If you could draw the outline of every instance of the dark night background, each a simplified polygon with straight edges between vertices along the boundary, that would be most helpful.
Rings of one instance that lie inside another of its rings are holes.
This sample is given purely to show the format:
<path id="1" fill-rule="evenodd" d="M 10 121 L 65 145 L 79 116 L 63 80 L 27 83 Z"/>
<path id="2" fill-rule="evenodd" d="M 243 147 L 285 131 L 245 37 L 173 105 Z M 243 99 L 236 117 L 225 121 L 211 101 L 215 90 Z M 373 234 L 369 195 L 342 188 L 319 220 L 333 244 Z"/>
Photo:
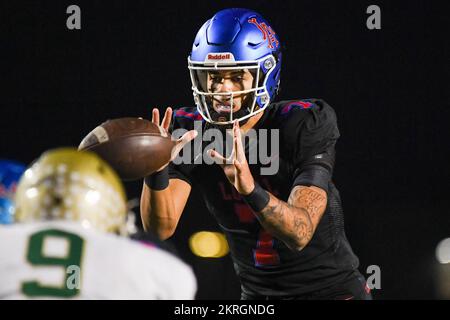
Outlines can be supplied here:
<path id="1" fill-rule="evenodd" d="M 268 19 L 286 47 L 283 58 L 281 99 L 317 97 L 324 99 L 335 108 L 341 133 L 337 148 L 337 160 L 334 179 L 343 199 L 347 235 L 361 263 L 361 270 L 364 274 L 368 265 L 380 265 L 382 289 L 373 292 L 376 299 L 437 299 L 433 278 L 433 269 L 436 263 L 434 252 L 438 241 L 450 236 L 448 184 L 450 173 L 448 158 L 449 116 L 449 83 L 448 18 L 444 4 L 437 1 L 199 1 L 172 2 L 166 1 L 1 1 L 0 5 L 0 157 L 29 163 L 46 149 L 62 146 L 76 146 L 89 131 L 107 119 L 125 116 L 150 117 L 152 107 L 180 107 L 193 105 L 187 61 L 193 39 L 200 26 L 218 10 L 229 7 L 245 7 L 254 9 Z M 239 298 L 239 288 L 229 257 L 217 260 L 195 258 L 189 251 L 186 239 L 196 230 L 216 230 L 217 226 L 194 191 L 173 241 L 184 259 L 193 265 L 199 280 L 198 298 Z M 366 7 L 375 3 L 381 7 L 382 30 L 366 29 Z M 81 30 L 66 29 L 66 7 L 75 3 L 81 7 Z M 139 197 L 141 182 L 127 183 L 129 199 Z"/>

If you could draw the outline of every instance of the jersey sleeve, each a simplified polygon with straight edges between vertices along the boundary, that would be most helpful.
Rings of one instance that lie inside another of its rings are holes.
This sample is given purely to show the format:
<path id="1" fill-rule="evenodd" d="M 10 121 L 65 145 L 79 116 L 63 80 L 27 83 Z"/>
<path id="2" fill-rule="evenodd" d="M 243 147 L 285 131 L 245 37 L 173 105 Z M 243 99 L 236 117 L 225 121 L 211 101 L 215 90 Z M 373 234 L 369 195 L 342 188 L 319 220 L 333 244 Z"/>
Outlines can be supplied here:
<path id="1" fill-rule="evenodd" d="M 309 101 L 310 105 L 302 110 L 294 111 L 288 124 L 293 133 L 293 166 L 294 164 L 293 186 L 299 185 L 312 186 L 316 186 L 328 192 L 328 185 L 331 179 L 334 166 L 335 152 L 335 145 L 339 137 L 336 115 L 333 109 L 323 100 L 314 99 Z M 300 115 L 301 111 L 304 114 Z"/>
<path id="2" fill-rule="evenodd" d="M 176 165 L 170 162 L 169 167 L 169 179 L 177 179 L 182 180 L 186 182 L 190 185 L 192 186 L 192 179 L 189 173 L 190 173 L 185 166 L 181 165 Z"/>

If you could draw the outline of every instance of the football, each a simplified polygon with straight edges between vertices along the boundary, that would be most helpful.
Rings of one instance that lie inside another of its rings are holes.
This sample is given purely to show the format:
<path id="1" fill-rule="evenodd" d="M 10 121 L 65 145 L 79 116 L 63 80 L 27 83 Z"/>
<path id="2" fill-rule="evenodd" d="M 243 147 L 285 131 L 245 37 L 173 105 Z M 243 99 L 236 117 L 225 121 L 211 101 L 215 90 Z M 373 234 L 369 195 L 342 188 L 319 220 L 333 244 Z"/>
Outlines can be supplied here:
<path id="1" fill-rule="evenodd" d="M 140 179 L 154 172 L 170 160 L 172 150 L 176 143 L 171 140 L 170 135 L 164 131 L 161 127 L 148 120 L 137 118 L 128 117 L 109 120 L 96 127 L 82 140 L 78 148 L 80 150 L 88 150 L 94 152 L 107 161 L 118 174 L 122 180 L 127 181 Z"/>

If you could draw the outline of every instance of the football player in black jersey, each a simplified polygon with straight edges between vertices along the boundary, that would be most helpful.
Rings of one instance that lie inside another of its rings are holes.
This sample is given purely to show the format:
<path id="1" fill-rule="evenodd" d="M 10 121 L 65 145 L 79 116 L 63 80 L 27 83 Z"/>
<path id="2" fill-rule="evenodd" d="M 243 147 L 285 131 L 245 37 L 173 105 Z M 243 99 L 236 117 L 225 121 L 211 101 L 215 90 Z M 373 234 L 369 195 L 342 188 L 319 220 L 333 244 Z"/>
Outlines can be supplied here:
<path id="1" fill-rule="evenodd" d="M 288 101 L 273 102 L 279 87 L 281 55 L 279 38 L 266 20 L 257 13 L 246 9 L 227 9 L 219 12 L 202 26 L 196 36 L 188 62 L 196 108 L 167 109 L 160 127 L 172 132 L 183 129 L 184 133 L 179 139 L 174 157 L 185 145 L 192 148 L 183 149 L 183 161 L 172 161 L 150 176 L 146 177 L 141 197 L 141 216 L 145 230 L 152 230 L 163 239 L 170 237 L 174 232 L 193 186 L 200 189 L 207 207 L 216 219 L 227 238 L 236 272 L 241 282 L 242 299 L 371 299 L 370 291 L 358 269 L 359 261 L 353 252 L 345 235 L 343 215 L 339 193 L 332 181 L 336 141 L 339 137 L 335 112 L 325 101 L 318 99 L 296 99 Z M 226 145 L 227 137 L 231 137 L 232 153 L 211 146 L 208 139 L 200 139 L 200 143 L 195 143 L 198 132 L 211 129 L 224 133 L 221 143 L 213 146 Z M 271 156 L 263 161 L 247 161 L 256 153 L 260 157 L 263 149 Z M 154 108 L 152 121 L 160 125 L 159 111 Z"/>

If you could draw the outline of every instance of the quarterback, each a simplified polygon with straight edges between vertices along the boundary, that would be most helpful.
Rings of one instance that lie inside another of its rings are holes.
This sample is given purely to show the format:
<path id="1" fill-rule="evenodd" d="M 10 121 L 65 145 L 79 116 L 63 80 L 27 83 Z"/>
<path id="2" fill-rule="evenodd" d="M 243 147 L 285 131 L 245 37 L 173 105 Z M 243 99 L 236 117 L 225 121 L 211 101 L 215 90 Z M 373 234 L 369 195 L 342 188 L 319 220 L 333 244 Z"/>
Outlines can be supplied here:
<path id="1" fill-rule="evenodd" d="M 233 136 L 233 152 L 228 156 L 216 150 L 210 150 L 206 153 L 215 160 L 213 164 L 196 164 L 194 158 L 204 150 L 194 150 L 191 162 L 178 164 L 171 162 L 155 173 L 145 178 L 141 199 L 141 216 L 145 229 L 155 232 L 163 239 L 170 237 L 175 230 L 192 188 L 199 188 L 207 207 L 227 237 L 235 269 L 241 283 L 241 299 L 371 299 L 364 277 L 358 271 L 359 260 L 353 252 L 344 232 L 343 212 L 339 193 L 332 181 L 336 145 L 339 135 L 335 111 L 322 99 L 296 99 L 275 102 L 275 98 L 279 90 L 282 55 L 279 37 L 269 22 L 256 12 L 244 9 L 226 9 L 217 13 L 202 26 L 196 35 L 188 61 L 194 99 L 196 108 L 167 109 L 161 122 L 162 128 L 171 131 L 181 128 L 189 130 L 180 140 L 180 145 L 191 144 L 195 138 L 194 123 L 199 122 L 206 128 L 215 128 Z M 279 142 L 277 158 L 280 166 L 275 174 L 262 175 L 260 163 L 253 164 L 246 161 L 253 145 L 244 139 L 250 130 L 258 133 L 260 129 L 278 130 Z M 153 122 L 160 124 L 159 110 L 153 109 Z"/>

